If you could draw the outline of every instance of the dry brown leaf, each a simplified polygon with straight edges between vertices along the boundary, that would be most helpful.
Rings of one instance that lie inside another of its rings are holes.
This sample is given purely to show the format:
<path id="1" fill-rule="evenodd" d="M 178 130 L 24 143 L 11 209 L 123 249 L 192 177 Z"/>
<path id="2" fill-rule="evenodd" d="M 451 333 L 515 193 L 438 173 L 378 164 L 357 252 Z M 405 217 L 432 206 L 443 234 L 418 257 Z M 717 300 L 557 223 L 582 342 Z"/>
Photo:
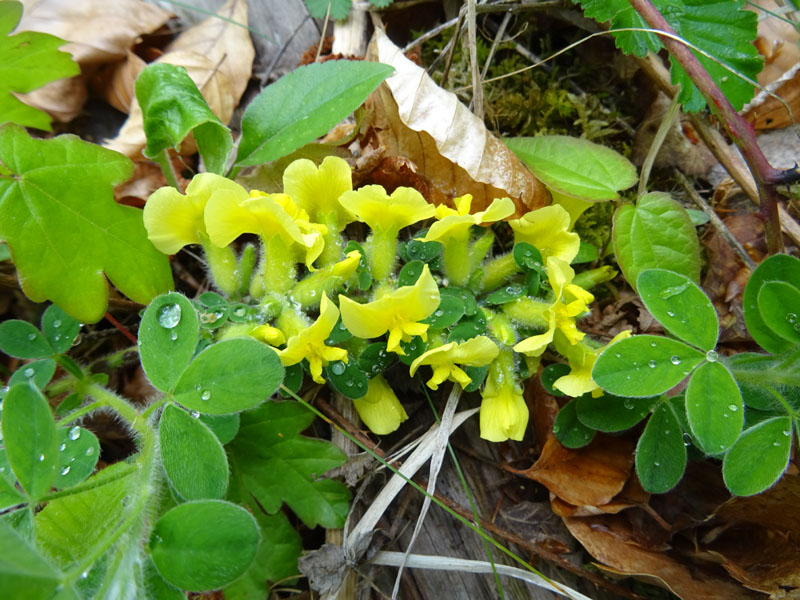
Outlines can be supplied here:
<path id="1" fill-rule="evenodd" d="M 372 126 L 386 157 L 401 157 L 415 164 L 418 174 L 426 179 L 430 188 L 429 199 L 438 204 L 469 192 L 473 197 L 473 211 L 482 210 L 495 198 L 509 196 L 516 202 L 517 216 L 550 203 L 550 195 L 545 188 L 504 144 L 487 130 L 483 122 L 474 115 L 451 93 L 439 87 L 423 69 L 405 57 L 400 49 L 392 43 L 383 31 L 377 30 L 370 45 L 367 58 L 395 67 L 395 73 L 384 82 L 369 99 L 367 105 L 374 111 Z"/>
<path id="2" fill-rule="evenodd" d="M 102 67 L 93 78 L 91 84 L 93 92 L 104 99 L 112 106 L 123 113 L 129 113 L 131 103 L 135 95 L 135 81 L 141 71 L 147 66 L 146 62 L 132 51 L 128 51 L 125 60 Z"/>
<path id="3" fill-rule="evenodd" d="M 171 14 L 163 9 L 139 0 L 80 0 L 23 0 L 23 16 L 18 27 L 19 31 L 29 30 L 52 34 L 70 42 L 61 49 L 71 53 L 82 68 L 83 77 L 55 81 L 22 97 L 26 103 L 46 111 L 59 121 L 67 121 L 77 116 L 87 96 L 84 78 L 100 65 L 122 59 L 142 34 L 152 32 L 166 23 Z"/>
<path id="4" fill-rule="evenodd" d="M 519 473 L 546 486 L 552 494 L 569 504 L 587 510 L 598 509 L 610 502 L 622 491 L 632 472 L 634 459 L 633 455 L 634 445 L 631 440 L 599 434 L 587 447 L 576 449 L 571 449 L 563 447 L 554 436 L 548 438 L 536 463 L 526 471 Z"/>
<path id="5" fill-rule="evenodd" d="M 212 110 L 223 123 L 228 123 L 249 79 L 254 53 L 248 30 L 225 20 L 215 17 L 210 17 L 185 32 L 170 45 L 164 55 L 154 62 L 172 64 L 184 67 L 203 95 Z M 147 142 L 142 128 L 143 116 L 138 103 L 134 100 L 131 105 L 129 117 L 115 138 L 106 142 L 105 146 L 131 157 L 138 157 Z M 247 6 L 245 0 L 228 0 L 217 14 L 247 26 Z M 194 152 L 194 144 L 188 143 L 181 148 L 183 154 Z M 239 49 L 233 53 L 232 48 Z"/>
<path id="6" fill-rule="evenodd" d="M 612 573 L 635 576 L 640 579 L 666 587 L 684 600 L 742 600 L 764 597 L 747 590 L 727 579 L 717 570 L 686 565 L 662 551 L 650 549 L 642 546 L 633 530 L 627 522 L 615 515 L 584 518 L 568 517 L 563 520 L 570 531 L 594 558 L 602 563 L 601 568 Z"/>

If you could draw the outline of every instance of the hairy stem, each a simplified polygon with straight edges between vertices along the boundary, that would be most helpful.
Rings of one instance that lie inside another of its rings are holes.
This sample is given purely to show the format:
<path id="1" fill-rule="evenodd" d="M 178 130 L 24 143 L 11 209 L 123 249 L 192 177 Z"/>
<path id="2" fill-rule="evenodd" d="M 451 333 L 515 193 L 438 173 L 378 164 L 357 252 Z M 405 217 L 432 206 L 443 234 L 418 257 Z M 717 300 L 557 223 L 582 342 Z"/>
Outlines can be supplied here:
<path id="1" fill-rule="evenodd" d="M 685 70 L 706 100 L 710 109 L 721 121 L 741 152 L 753 175 L 759 192 L 760 203 L 759 216 L 765 224 L 765 232 L 768 249 L 771 255 L 783 250 L 777 199 L 777 185 L 785 182 L 795 173 L 779 170 L 771 166 L 758 145 L 752 125 L 740 116 L 690 49 L 672 37 L 661 35 L 661 40 L 672 56 Z M 675 36 L 677 35 L 660 12 L 654 7 L 650 0 L 628 0 L 636 12 L 653 28 Z"/>

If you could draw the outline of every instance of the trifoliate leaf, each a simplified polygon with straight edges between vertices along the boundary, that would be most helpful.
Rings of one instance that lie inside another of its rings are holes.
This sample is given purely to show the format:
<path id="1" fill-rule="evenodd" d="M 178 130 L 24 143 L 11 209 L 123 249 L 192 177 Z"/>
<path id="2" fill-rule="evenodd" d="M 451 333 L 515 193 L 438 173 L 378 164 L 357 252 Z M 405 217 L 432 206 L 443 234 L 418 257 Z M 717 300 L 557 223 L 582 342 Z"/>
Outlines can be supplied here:
<path id="1" fill-rule="evenodd" d="M 724 63 L 737 72 L 753 80 L 762 68 L 762 61 L 752 41 L 756 38 L 757 13 L 744 9 L 744 0 L 653 0 L 653 4 L 662 14 L 678 35 L 713 58 L 709 58 L 696 51 L 694 53 L 737 111 L 753 97 L 753 86 L 720 63 Z M 626 0 L 579 0 L 587 16 L 602 22 L 611 20 L 611 29 L 648 26 Z M 672 81 L 682 87 L 678 98 L 688 113 L 704 109 L 706 102 L 683 69 L 672 60 Z M 656 51 L 663 46 L 654 35 L 646 32 L 621 32 L 615 34 L 617 46 L 626 53 L 642 56 L 648 51 Z"/>
<path id="2" fill-rule="evenodd" d="M 305 0 L 306 5 L 310 14 L 315 18 L 324 19 L 328 11 L 329 4 L 330 10 L 329 18 L 337 20 L 342 20 L 347 18 L 352 4 L 351 0 Z"/>
<path id="3" fill-rule="evenodd" d="M 43 33 L 25 31 L 12 36 L 7 35 L 17 26 L 22 14 L 22 4 L 18 2 L 0 2 L 0 123 L 11 122 L 26 126 L 51 131 L 51 119 L 45 112 L 27 105 L 14 96 L 11 92 L 26 93 L 34 90 L 49 82 L 62 78 L 77 75 L 81 72 L 78 64 L 73 61 L 69 53 L 56 50 L 67 42 L 57 37 Z"/>
<path id="4" fill-rule="evenodd" d="M 276 513 L 284 501 L 310 528 L 320 524 L 326 527 L 341 527 L 348 512 L 350 495 L 348 489 L 338 482 L 320 477 L 327 471 L 344 463 L 347 457 L 339 449 L 329 442 L 298 435 L 313 421 L 314 415 L 301 405 L 294 402 L 267 402 L 253 410 L 242 413 L 239 434 L 227 447 L 232 471 L 232 484 L 249 492 L 268 513 Z"/>
<path id="5" fill-rule="evenodd" d="M 156 250 L 147 238 L 140 210 L 116 204 L 113 199 L 113 186 L 126 180 L 132 174 L 133 164 L 126 157 L 69 135 L 43 140 L 33 139 L 19 126 L 7 124 L 0 127 L 0 235 L 11 247 L 23 291 L 34 301 L 52 300 L 68 314 L 82 322 L 97 322 L 107 310 L 108 286 L 103 272 L 119 290 L 136 302 L 147 303 L 158 294 L 172 288 L 172 278 L 167 257 Z"/>

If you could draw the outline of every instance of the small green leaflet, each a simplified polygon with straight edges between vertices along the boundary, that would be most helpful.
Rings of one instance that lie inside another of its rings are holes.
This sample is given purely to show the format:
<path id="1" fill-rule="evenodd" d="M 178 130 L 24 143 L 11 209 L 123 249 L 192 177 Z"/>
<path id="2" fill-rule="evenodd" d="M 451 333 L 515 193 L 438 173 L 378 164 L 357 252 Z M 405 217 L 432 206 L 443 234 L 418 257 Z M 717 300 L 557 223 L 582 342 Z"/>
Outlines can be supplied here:
<path id="1" fill-rule="evenodd" d="M 232 480 L 240 490 L 247 490 L 269 514 L 277 512 L 284 500 L 309 528 L 320 524 L 326 527 L 341 527 L 349 509 L 349 490 L 341 483 L 320 477 L 326 472 L 345 463 L 346 457 L 339 449 L 329 442 L 298 435 L 313 421 L 314 415 L 300 404 L 293 402 L 266 402 L 254 410 L 242 413 L 239 433 L 227 447 L 232 473 Z"/>
<path id="2" fill-rule="evenodd" d="M 755 12 L 743 9 L 744 0 L 653 0 L 653 4 L 661 13 L 680 37 L 753 81 L 762 68 L 762 61 L 753 43 L 756 36 L 757 16 Z M 611 21 L 611 29 L 649 27 L 626 0 L 578 0 L 586 16 L 602 22 Z M 737 111 L 752 98 L 754 86 L 714 60 L 693 51 L 699 60 Z M 656 52 L 663 46 L 654 34 L 636 31 L 615 32 L 616 44 L 623 52 L 642 57 L 649 51 Z M 680 66 L 672 61 L 672 82 L 681 86 L 679 99 L 687 112 L 697 112 L 706 106 L 705 100 Z"/>
<path id="3" fill-rule="evenodd" d="M 305 3 L 311 16 L 317 19 L 325 19 L 330 4 L 330 11 L 329 18 L 336 20 L 343 20 L 347 18 L 352 4 L 352 0 L 305 0 Z M 377 8 L 385 8 L 392 4 L 393 0 L 369 0 L 371 5 Z"/>
<path id="4" fill-rule="evenodd" d="M 167 257 L 156 250 L 147 238 L 140 210 L 116 204 L 113 199 L 113 186 L 126 180 L 134 170 L 131 161 L 120 154 L 83 141 L 72 135 L 59 136 L 48 140 L 33 139 L 19 126 L 7 124 L 0 128 L 0 235 L 11 247 L 23 291 L 35 302 L 51 299 L 68 314 L 82 322 L 96 322 L 105 314 L 108 298 L 108 284 L 103 274 L 123 293 L 137 302 L 146 303 L 158 294 L 172 288 L 172 277 Z"/>
<path id="5" fill-rule="evenodd" d="M 27 93 L 55 80 L 80 74 L 80 67 L 72 59 L 69 53 L 56 50 L 67 42 L 57 37 L 43 33 L 26 31 L 10 36 L 21 18 L 23 6 L 20 2 L 0 2 L 0 124 L 8 122 L 49 131 L 51 130 L 51 119 L 45 112 L 27 105 L 10 93 Z"/>

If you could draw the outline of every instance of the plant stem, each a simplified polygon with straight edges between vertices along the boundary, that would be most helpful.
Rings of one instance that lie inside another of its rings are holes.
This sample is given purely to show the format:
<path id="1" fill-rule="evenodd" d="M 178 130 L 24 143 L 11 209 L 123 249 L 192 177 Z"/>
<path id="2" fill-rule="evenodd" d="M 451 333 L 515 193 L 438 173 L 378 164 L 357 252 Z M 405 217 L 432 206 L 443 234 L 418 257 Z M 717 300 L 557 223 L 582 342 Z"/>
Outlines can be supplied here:
<path id="1" fill-rule="evenodd" d="M 683 68 L 705 98 L 712 113 L 718 117 L 741 152 L 752 173 L 759 192 L 760 206 L 758 214 L 764 223 L 768 250 L 770 254 L 780 253 L 783 249 L 777 198 L 777 185 L 791 180 L 797 177 L 795 170 L 779 170 L 771 166 L 758 145 L 752 125 L 739 115 L 696 57 L 688 47 L 671 36 L 659 36 L 671 55 Z M 636 12 L 654 29 L 662 31 L 673 36 L 678 36 L 663 16 L 653 5 L 650 0 L 628 0 Z"/>
<path id="2" fill-rule="evenodd" d="M 182 191 L 179 184 L 167 151 L 166 149 L 156 155 L 154 159 L 161 169 L 162 173 L 163 173 L 168 184 L 176 189 L 180 192 Z"/>

